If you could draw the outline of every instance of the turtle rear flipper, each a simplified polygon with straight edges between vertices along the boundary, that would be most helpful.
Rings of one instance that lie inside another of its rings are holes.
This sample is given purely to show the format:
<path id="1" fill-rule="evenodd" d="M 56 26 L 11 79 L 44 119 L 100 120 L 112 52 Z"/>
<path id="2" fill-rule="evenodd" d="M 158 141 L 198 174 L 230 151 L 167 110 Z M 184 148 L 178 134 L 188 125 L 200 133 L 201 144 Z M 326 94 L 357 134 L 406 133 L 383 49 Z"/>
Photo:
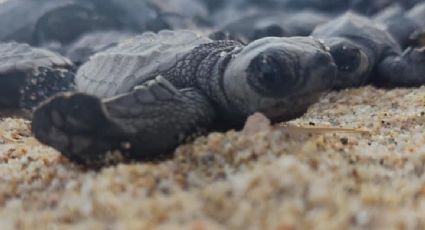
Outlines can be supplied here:
<path id="1" fill-rule="evenodd" d="M 400 56 L 391 56 L 387 57 L 379 64 L 378 69 L 378 73 L 373 80 L 375 84 L 380 86 L 393 87 L 409 87 L 420 86 L 425 84 L 425 77 L 423 73 L 425 72 L 425 47 L 419 48 L 414 48 L 410 47 Z"/>
<path id="2" fill-rule="evenodd" d="M 191 88 L 178 90 L 162 77 L 157 78 L 137 87 L 131 92 L 103 101 L 94 96 L 79 93 L 57 96 L 41 106 L 34 112 L 32 130 L 38 140 L 57 149 L 70 159 L 79 163 L 103 165 L 107 159 L 106 154 L 110 151 L 119 150 L 125 158 L 141 160 L 159 158 L 170 151 L 191 135 L 209 127 L 214 120 L 215 112 L 207 99 L 197 90 Z"/>

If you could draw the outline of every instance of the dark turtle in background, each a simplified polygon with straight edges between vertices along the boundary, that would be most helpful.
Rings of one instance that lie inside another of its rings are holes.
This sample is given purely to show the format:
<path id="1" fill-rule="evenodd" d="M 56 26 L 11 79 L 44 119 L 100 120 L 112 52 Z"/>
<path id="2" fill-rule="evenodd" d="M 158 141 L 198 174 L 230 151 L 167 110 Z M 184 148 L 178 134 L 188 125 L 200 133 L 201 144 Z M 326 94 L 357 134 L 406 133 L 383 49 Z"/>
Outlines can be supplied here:
<path id="1" fill-rule="evenodd" d="M 403 47 L 407 47 L 412 31 L 419 29 L 416 23 L 410 19 L 406 17 L 406 9 L 399 4 L 395 4 L 386 8 L 377 14 L 373 17 L 374 21 L 382 23 L 385 27 L 388 32 L 393 35 L 394 39 Z"/>
<path id="2" fill-rule="evenodd" d="M 97 32 L 88 33 L 82 36 L 74 42 L 67 47 L 64 55 L 70 59 L 74 64 L 78 66 L 86 62 L 89 58 L 91 56 L 96 53 L 107 49 L 118 44 L 120 42 L 130 38 L 130 37 L 135 36 L 133 33 L 122 31 L 95 31 Z"/>
<path id="3" fill-rule="evenodd" d="M 389 5 L 396 0 L 264 0 L 260 1 L 256 0 L 235 0 L 231 1 L 226 1 L 226 3 L 222 4 L 221 8 L 236 8 L 241 9 L 241 12 L 245 11 L 251 8 L 259 8 L 265 11 L 274 10 L 297 11 L 309 9 L 310 10 L 324 12 L 331 14 L 343 13 L 348 10 L 352 10 L 362 14 L 367 14 L 374 13 L 378 11 L 384 7 Z"/>
<path id="4" fill-rule="evenodd" d="M 103 15 L 95 11 L 79 5 L 73 4 L 62 6 L 48 12 L 40 18 L 37 22 L 33 36 L 33 44 L 39 46 L 48 45 L 52 43 L 57 43 L 61 45 L 66 45 L 73 42 L 85 34 L 93 31 L 106 30 L 118 27 L 119 23 L 112 18 Z"/>
<path id="5" fill-rule="evenodd" d="M 393 4 L 399 4 L 407 9 L 423 1 L 424 0 L 272 0 L 270 1 L 283 2 L 284 8 L 303 9 L 307 8 L 330 13 L 343 13 L 347 11 L 352 11 L 358 14 L 368 16 L 373 15 L 379 12 L 383 9 Z"/>
<path id="6" fill-rule="evenodd" d="M 212 13 L 223 9 L 229 1 L 227 0 L 200 0 L 206 7 L 210 13 Z"/>
<path id="7" fill-rule="evenodd" d="M 14 41 L 26 43 L 36 46 L 40 46 L 63 52 L 63 47 L 69 45 L 85 34 L 97 31 L 116 30 L 127 32 L 141 33 L 147 31 L 158 31 L 164 29 L 169 29 L 170 25 L 160 17 L 159 9 L 146 1 L 120 0 L 10 0 L 5 2 L 0 3 L 0 15 L 2 19 L 0 22 L 0 41 Z"/>
<path id="8" fill-rule="evenodd" d="M 306 8 L 321 11 L 333 13 L 336 12 L 340 12 L 348 10 L 350 7 L 352 0 L 269 0 L 272 2 L 280 2 L 280 4 L 285 8 L 298 9 L 304 9 Z"/>
<path id="9" fill-rule="evenodd" d="M 11 41 L 23 42 L 28 43 L 32 43 L 32 40 L 35 27 L 36 24 L 39 19 L 48 12 L 56 8 L 64 6 L 68 4 L 73 1 L 59 0 L 54 0 L 50 1 L 44 0 L 8 0 L 10 1 L 0 2 L 0 42 Z"/>
<path id="10" fill-rule="evenodd" d="M 215 29 L 223 33 L 227 33 L 246 42 L 252 41 L 259 38 L 270 36 L 288 37 L 293 36 L 307 36 L 313 31 L 315 27 L 328 21 L 333 18 L 337 17 L 348 10 L 369 15 L 379 11 L 390 4 L 395 0 L 376 0 L 372 1 L 368 0 L 353 0 L 349 1 L 343 0 L 278 0 L 256 1 L 227 1 L 225 9 L 212 13 L 215 23 Z M 405 7 L 400 4 L 404 12 Z"/>
<path id="11" fill-rule="evenodd" d="M 161 14 L 160 9 L 156 7 L 148 1 L 144 0 L 77 0 L 79 4 L 87 5 L 87 3 L 90 3 L 94 10 L 100 13 L 106 17 L 113 19 L 118 22 L 119 26 L 120 27 L 115 29 L 125 28 L 125 30 L 129 30 L 137 32 L 154 31 L 158 31 L 164 29 L 171 29 L 170 25 L 169 25 L 161 18 Z"/>
<path id="12" fill-rule="evenodd" d="M 338 72 L 334 87 L 339 89 L 343 88 L 360 86 L 371 82 L 381 86 L 417 86 L 425 83 L 425 78 L 423 74 L 425 71 L 425 53 L 423 47 L 410 47 L 403 52 L 400 45 L 388 31 L 381 25 L 365 17 L 350 13 L 344 15 L 316 28 L 312 35 L 315 38 L 322 40 L 329 50 L 338 68 Z M 399 31 L 393 31 L 394 34 L 405 33 L 406 31 L 403 29 Z M 408 31 L 410 35 L 416 30 Z"/>
<path id="13" fill-rule="evenodd" d="M 307 9 L 316 11 L 325 12 L 333 15 L 343 13 L 350 10 L 363 15 L 372 15 L 393 4 L 398 3 L 407 9 L 419 3 L 423 2 L 423 0 L 265 0 L 261 1 L 253 0 L 235 0 L 231 1 L 228 1 L 220 7 L 232 7 L 246 9 L 251 7 L 260 8 L 267 10 L 274 10 L 278 9 L 282 10 L 286 10 L 290 9 L 294 11 L 305 10 Z"/>
<path id="14" fill-rule="evenodd" d="M 159 17 L 167 23 L 171 28 L 176 29 L 193 29 L 211 27 L 212 23 L 209 18 L 209 12 L 207 8 L 203 3 L 198 0 L 149 0 L 150 4 L 157 8 L 157 12 L 159 12 Z"/>
<path id="15" fill-rule="evenodd" d="M 385 28 L 396 40 L 400 44 L 402 48 L 405 48 L 411 44 L 415 39 L 411 37 L 414 31 L 422 31 L 425 27 L 425 21 L 423 20 L 425 17 L 425 3 L 421 3 L 409 10 L 407 10 L 399 4 L 395 4 L 388 7 L 373 17 L 374 20 L 383 24 Z"/>
<path id="16" fill-rule="evenodd" d="M 226 25 L 218 30 L 238 38 L 246 42 L 250 42 L 263 37 L 281 37 L 304 36 L 308 36 L 317 26 L 330 20 L 330 16 L 316 11 L 304 10 L 305 11 L 289 12 L 285 12 L 261 13 L 247 16 L 232 22 Z"/>
<path id="17" fill-rule="evenodd" d="M 158 31 L 164 29 L 169 29 L 170 27 L 160 16 L 160 14 L 154 6 L 143 1 L 121 0 L 84 0 L 75 0 L 75 3 L 53 9 L 41 17 L 37 22 L 33 36 L 34 44 L 39 46 L 53 44 L 57 43 L 63 46 L 69 45 L 87 33 L 92 33 L 98 31 L 112 30 L 121 31 L 124 33 L 141 33 L 147 31 Z"/>
<path id="18" fill-rule="evenodd" d="M 0 43 L 0 107 L 7 107 L 16 108 L 18 107 L 28 109 L 35 106 L 49 97 L 59 92 L 74 90 L 74 81 L 73 66 L 69 60 L 59 55 L 47 50 L 30 47 L 29 45 L 12 42 L 10 43 Z"/>

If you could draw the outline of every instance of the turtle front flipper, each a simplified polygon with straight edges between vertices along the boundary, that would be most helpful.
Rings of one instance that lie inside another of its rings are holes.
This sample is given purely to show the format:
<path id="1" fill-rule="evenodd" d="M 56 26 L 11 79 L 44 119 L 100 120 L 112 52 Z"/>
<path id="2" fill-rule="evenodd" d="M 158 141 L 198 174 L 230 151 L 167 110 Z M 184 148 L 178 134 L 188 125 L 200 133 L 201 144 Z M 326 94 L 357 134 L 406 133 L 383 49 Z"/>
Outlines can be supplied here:
<path id="1" fill-rule="evenodd" d="M 392 87 L 411 87 L 420 86 L 425 84 L 425 75 L 422 73 L 425 73 L 425 47 L 419 48 L 414 48 L 410 47 L 404 51 L 402 55 L 398 56 L 397 55 L 389 56 L 385 58 L 381 62 L 378 67 L 378 72 L 372 81 L 379 86 Z"/>
<path id="2" fill-rule="evenodd" d="M 128 159 L 145 160 L 159 158 L 172 151 L 177 145 L 193 135 L 202 131 L 210 126 L 215 117 L 215 111 L 204 95 L 197 90 L 192 88 L 178 90 L 161 76 L 155 79 L 137 87 L 133 91 L 102 101 L 98 98 L 90 95 L 79 93 L 56 96 L 41 106 L 34 112 L 32 130 L 38 140 L 57 149 L 70 159 L 77 162 L 92 165 L 102 165 L 109 162 L 108 154 L 118 149 L 124 158 Z"/>
<path id="3" fill-rule="evenodd" d="M 32 131 L 37 139 L 43 143 L 51 146 L 60 151 L 66 156 L 75 162 L 95 164 L 102 159 L 97 159 L 99 152 L 105 152 L 109 150 L 118 148 L 120 141 L 125 141 L 122 138 L 126 133 L 122 130 L 107 117 L 102 102 L 97 98 L 90 95 L 80 93 L 58 95 L 50 99 L 37 108 L 33 114 L 32 125 Z M 111 136 L 105 137 L 106 133 Z"/>

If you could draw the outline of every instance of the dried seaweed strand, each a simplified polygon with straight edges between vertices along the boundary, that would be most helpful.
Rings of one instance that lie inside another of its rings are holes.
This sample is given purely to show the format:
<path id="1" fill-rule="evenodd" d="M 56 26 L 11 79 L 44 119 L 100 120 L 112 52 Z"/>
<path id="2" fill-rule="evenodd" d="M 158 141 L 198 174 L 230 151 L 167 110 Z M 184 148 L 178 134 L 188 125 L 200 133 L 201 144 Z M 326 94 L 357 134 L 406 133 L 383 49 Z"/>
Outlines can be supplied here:
<path id="1" fill-rule="evenodd" d="M 302 127 L 291 125 L 283 124 L 278 126 L 281 128 L 285 129 L 289 131 L 299 132 L 318 133 L 345 133 L 364 134 L 370 134 L 370 131 L 363 129 L 348 128 L 334 127 Z"/>

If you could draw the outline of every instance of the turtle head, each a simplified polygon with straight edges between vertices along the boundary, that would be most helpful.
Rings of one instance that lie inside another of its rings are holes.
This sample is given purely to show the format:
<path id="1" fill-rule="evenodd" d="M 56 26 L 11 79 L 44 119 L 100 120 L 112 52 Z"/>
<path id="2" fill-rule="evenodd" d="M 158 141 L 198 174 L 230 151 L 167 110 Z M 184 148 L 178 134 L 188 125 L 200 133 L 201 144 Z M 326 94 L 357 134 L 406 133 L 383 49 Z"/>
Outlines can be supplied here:
<path id="1" fill-rule="evenodd" d="M 362 85 L 366 82 L 369 75 L 368 73 L 371 71 L 371 65 L 373 55 L 371 51 L 368 55 L 367 52 L 367 47 L 363 47 L 349 40 L 341 38 L 333 38 L 326 41 L 330 48 L 330 52 L 337 66 L 338 70 L 337 78 L 335 86 L 337 88 L 341 88 L 354 87 Z"/>
<path id="2" fill-rule="evenodd" d="M 250 115 L 255 112 L 261 112 L 274 121 L 287 120 L 304 113 L 311 104 L 317 101 L 322 92 L 324 92 L 332 88 L 334 79 L 336 74 L 336 67 L 331 56 L 322 44 L 311 38 L 296 37 L 292 38 L 280 38 L 270 37 L 257 40 L 251 43 L 235 56 L 229 63 L 224 74 L 224 89 L 228 99 L 232 105 L 238 112 L 244 116 Z"/>

